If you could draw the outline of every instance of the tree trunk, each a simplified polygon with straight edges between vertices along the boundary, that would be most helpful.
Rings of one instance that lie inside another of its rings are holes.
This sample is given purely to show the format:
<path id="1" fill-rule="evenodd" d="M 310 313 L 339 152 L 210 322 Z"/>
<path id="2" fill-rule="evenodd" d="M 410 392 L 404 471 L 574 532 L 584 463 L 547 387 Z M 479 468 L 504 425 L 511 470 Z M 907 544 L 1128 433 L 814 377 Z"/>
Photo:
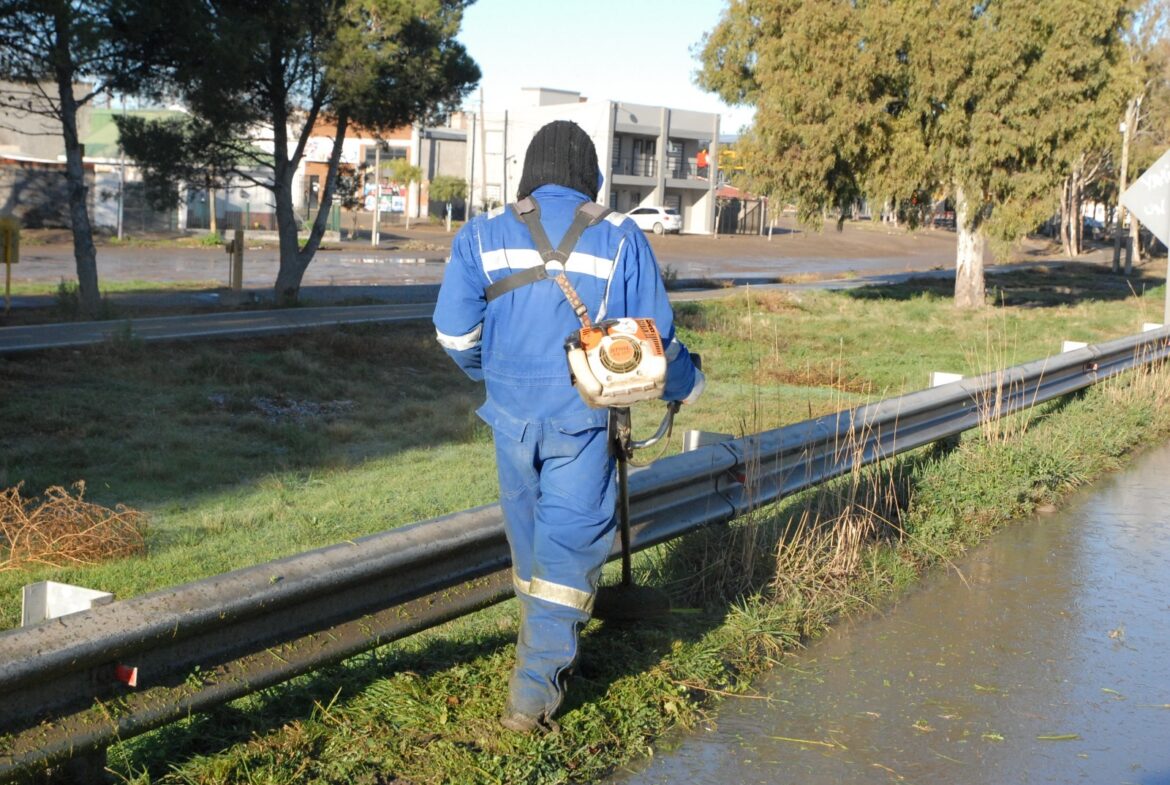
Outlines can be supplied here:
<path id="1" fill-rule="evenodd" d="M 1070 225 L 1070 211 L 1069 207 L 1070 183 L 1070 178 L 1066 178 L 1061 186 L 1059 224 L 1059 234 L 1062 247 L 1065 256 L 1070 257 L 1075 255 L 1072 248 Z"/>
<path id="2" fill-rule="evenodd" d="M 209 208 L 209 233 L 218 234 L 217 215 L 217 207 L 215 189 L 215 184 L 209 181 L 207 189 Z"/>
<path id="3" fill-rule="evenodd" d="M 983 234 L 981 208 L 970 203 L 963 188 L 957 187 L 955 197 L 956 226 L 958 238 L 956 258 L 956 276 L 954 302 L 958 308 L 982 308 L 985 304 L 985 289 L 983 259 L 985 243 L 985 238 Z"/>
<path id="4" fill-rule="evenodd" d="M 100 295 L 96 263 L 96 253 L 87 206 L 87 189 L 83 161 L 83 152 L 77 129 L 77 101 L 73 91 L 75 70 L 69 46 L 71 36 L 69 10 L 62 10 L 55 18 L 54 68 L 60 103 L 60 114 L 66 158 L 66 174 L 70 214 L 81 309 L 86 316 L 95 317 L 100 309 Z"/>
<path id="5" fill-rule="evenodd" d="M 274 295 L 277 304 L 283 306 L 295 305 L 298 299 L 300 286 L 306 266 L 301 265 L 299 249 L 298 222 L 293 205 L 291 189 L 291 170 L 287 165 L 274 178 L 276 187 L 274 193 L 279 250 L 279 265 L 274 288 Z M 324 210 L 327 203 L 323 202 L 319 204 L 319 210 Z"/>
<path id="6" fill-rule="evenodd" d="M 296 305 L 303 275 L 319 246 L 331 208 L 344 139 L 349 118 L 343 112 L 337 119 L 337 131 L 322 192 L 317 214 L 303 249 L 299 248 L 298 223 L 293 207 L 291 186 L 294 169 L 287 158 L 287 145 L 283 149 L 278 139 L 276 154 L 275 190 L 276 212 L 280 250 L 279 268 L 275 284 L 274 293 L 277 304 L 283 306 Z"/>
<path id="7" fill-rule="evenodd" d="M 1130 245 L 1133 253 L 1126 253 L 1125 275 L 1128 276 L 1132 275 L 1134 263 L 1141 264 L 1140 229 L 1139 221 L 1134 220 L 1130 220 Z"/>
<path id="8" fill-rule="evenodd" d="M 1069 215 L 1070 247 L 1072 251 L 1072 256 L 1077 256 L 1084 252 L 1083 232 L 1084 226 L 1084 220 L 1082 212 L 1082 204 L 1083 182 L 1082 178 L 1083 162 L 1083 156 L 1075 165 L 1069 180 Z"/>
<path id="9" fill-rule="evenodd" d="M 407 188 L 407 196 L 405 202 L 405 207 L 404 211 L 405 215 L 405 229 L 410 230 L 411 206 L 411 185 L 413 181 L 408 181 Z"/>

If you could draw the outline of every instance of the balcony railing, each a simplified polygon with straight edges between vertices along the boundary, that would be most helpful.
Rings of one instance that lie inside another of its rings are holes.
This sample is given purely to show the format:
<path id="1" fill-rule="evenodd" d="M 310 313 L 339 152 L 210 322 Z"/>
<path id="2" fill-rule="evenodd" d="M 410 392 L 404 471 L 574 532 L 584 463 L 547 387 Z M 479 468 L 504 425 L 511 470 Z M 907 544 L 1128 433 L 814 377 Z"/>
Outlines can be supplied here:
<path id="1" fill-rule="evenodd" d="M 667 170 L 667 175 L 669 179 L 691 179 L 700 177 L 699 167 L 695 158 L 685 159 L 678 157 L 668 156 L 666 164 Z M 704 168 L 703 174 L 706 175 L 706 169 Z"/>
<path id="2" fill-rule="evenodd" d="M 613 160 L 613 174 L 643 177 L 655 177 L 657 173 L 657 160 L 653 157 L 645 156 L 623 157 L 615 156 Z"/>

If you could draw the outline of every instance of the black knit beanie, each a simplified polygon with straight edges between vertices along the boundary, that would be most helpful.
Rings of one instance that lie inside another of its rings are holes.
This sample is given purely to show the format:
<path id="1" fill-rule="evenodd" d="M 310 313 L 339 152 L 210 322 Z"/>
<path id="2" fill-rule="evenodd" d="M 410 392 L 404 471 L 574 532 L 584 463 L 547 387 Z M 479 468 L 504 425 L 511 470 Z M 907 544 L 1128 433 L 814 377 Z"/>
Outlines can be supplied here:
<path id="1" fill-rule="evenodd" d="M 597 197 L 599 168 L 594 144 L 586 132 L 572 121 L 555 121 L 542 127 L 533 138 L 527 149 L 516 198 L 524 198 L 541 185 L 552 184 L 564 186 L 583 193 L 593 200 Z"/>

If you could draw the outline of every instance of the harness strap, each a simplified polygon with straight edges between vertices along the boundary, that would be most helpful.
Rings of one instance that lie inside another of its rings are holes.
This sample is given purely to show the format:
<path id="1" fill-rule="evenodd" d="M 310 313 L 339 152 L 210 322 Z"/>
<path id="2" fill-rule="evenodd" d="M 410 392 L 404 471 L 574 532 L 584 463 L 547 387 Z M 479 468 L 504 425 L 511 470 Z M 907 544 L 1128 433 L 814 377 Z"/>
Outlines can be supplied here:
<path id="1" fill-rule="evenodd" d="M 527 285 L 552 277 L 558 284 L 583 325 L 591 326 L 592 322 L 584 305 L 564 274 L 563 267 L 586 229 L 602 220 L 610 213 L 611 209 L 592 202 L 583 203 L 577 208 L 572 222 L 558 246 L 554 249 L 540 221 L 540 211 L 538 203 L 529 196 L 512 205 L 515 213 L 528 229 L 544 264 L 508 276 L 489 285 L 484 292 L 487 303 L 507 293 Z M 548 266 L 550 262 L 558 262 L 563 269 L 551 271 Z"/>

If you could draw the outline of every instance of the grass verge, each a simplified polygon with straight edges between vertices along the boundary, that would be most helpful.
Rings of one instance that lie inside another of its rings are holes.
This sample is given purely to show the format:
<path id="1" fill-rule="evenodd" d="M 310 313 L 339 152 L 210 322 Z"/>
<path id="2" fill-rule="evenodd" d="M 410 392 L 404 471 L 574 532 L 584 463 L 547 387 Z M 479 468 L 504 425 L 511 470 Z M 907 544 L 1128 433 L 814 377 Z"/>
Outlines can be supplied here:
<path id="1" fill-rule="evenodd" d="M 682 610 L 660 625 L 637 628 L 592 624 L 585 632 L 580 676 L 572 682 L 559 736 L 520 739 L 496 728 L 516 631 L 510 602 L 117 747 L 111 764 L 129 782 L 593 782 L 624 760 L 643 754 L 659 733 L 697 722 L 722 695 L 749 691 L 752 677 L 842 613 L 874 604 L 1011 520 L 1122 464 L 1131 450 L 1170 434 L 1165 374 L 1138 374 L 1044 406 L 946 447 L 930 447 L 763 509 L 728 527 L 709 529 L 645 554 L 636 564 L 641 579 L 667 587 Z M 95 501 L 131 504 L 152 516 L 146 556 L 93 567 L 0 575 L 0 615 L 12 625 L 18 584 L 44 578 L 74 582 L 126 596 L 491 500 L 495 492 L 489 436 L 470 413 L 481 393 L 450 368 L 425 329 L 365 328 L 258 341 L 163 347 L 123 343 L 0 362 L 0 413 L 10 425 L 0 466 L 6 486 L 23 480 L 28 490 L 85 479 Z M 946 298 L 927 287 L 879 294 L 749 294 L 678 311 L 685 340 L 704 354 L 712 381 L 708 396 L 683 415 L 683 426 L 737 433 L 759 430 L 923 386 L 930 369 L 975 373 L 1052 353 L 1062 337 L 1094 341 L 1134 332 L 1161 308 L 1161 295 L 1100 296 L 1092 281 L 1052 281 L 1080 296 L 1041 307 L 1004 306 L 956 319 Z M 658 412 L 643 411 L 635 427 L 644 434 Z"/>

